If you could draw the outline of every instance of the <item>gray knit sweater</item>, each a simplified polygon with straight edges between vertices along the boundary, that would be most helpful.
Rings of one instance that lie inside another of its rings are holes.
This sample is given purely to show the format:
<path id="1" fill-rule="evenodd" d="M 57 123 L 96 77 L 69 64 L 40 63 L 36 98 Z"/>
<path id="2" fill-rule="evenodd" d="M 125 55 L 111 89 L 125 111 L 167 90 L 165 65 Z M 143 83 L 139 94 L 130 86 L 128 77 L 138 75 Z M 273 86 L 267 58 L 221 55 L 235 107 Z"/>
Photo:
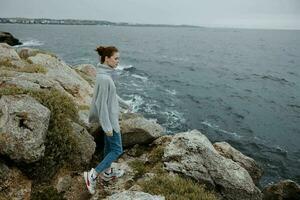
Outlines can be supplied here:
<path id="1" fill-rule="evenodd" d="M 119 114 L 120 110 L 119 108 L 119 104 L 126 109 L 130 106 L 126 102 L 117 95 L 115 84 L 112 77 L 114 77 L 115 70 L 108 66 L 102 64 L 98 64 L 96 79 L 96 84 L 95 84 L 93 96 L 90 108 L 89 117 L 89 123 L 95 122 L 100 124 L 104 132 L 115 131 L 120 133 L 119 120 Z"/>

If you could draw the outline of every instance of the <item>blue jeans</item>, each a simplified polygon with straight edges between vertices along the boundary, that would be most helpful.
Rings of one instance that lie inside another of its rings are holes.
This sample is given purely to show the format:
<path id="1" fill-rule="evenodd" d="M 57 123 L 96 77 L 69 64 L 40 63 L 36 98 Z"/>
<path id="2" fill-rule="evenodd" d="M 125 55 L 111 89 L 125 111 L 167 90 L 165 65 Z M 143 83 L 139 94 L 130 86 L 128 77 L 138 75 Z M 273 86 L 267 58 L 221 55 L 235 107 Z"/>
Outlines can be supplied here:
<path id="1" fill-rule="evenodd" d="M 121 134 L 114 131 L 113 132 L 113 136 L 107 136 L 105 133 L 104 138 L 104 159 L 99 163 L 95 169 L 97 173 L 101 173 L 102 172 L 111 166 L 112 162 L 117 160 L 119 156 L 123 153 L 123 149 L 122 144 Z"/>

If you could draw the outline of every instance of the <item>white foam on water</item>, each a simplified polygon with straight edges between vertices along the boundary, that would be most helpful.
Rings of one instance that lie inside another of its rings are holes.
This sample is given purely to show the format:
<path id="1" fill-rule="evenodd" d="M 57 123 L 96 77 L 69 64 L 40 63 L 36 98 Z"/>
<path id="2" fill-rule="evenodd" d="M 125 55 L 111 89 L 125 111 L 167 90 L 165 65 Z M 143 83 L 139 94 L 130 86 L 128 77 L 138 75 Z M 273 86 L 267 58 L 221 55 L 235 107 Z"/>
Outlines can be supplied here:
<path id="1" fill-rule="evenodd" d="M 230 132 L 222 129 L 217 125 L 209 123 L 211 122 L 206 121 L 202 121 L 201 124 L 205 125 L 213 129 L 226 134 L 231 135 L 235 137 L 240 138 L 241 136 L 234 132 Z"/>
<path id="2" fill-rule="evenodd" d="M 170 94 L 172 95 L 176 95 L 177 93 L 175 89 L 169 90 L 170 89 L 166 89 L 165 91 Z"/>
<path id="3" fill-rule="evenodd" d="M 134 74 L 133 74 L 130 76 L 137 78 L 137 79 L 141 79 L 143 81 L 147 81 L 148 79 L 148 78 L 140 75 Z"/>
<path id="4" fill-rule="evenodd" d="M 120 70 L 123 71 L 125 69 L 133 68 L 133 65 L 118 65 L 116 69 L 116 70 Z"/>
<path id="5" fill-rule="evenodd" d="M 129 100 L 126 100 L 126 102 L 132 106 L 132 111 L 134 112 L 138 112 L 138 111 L 140 107 L 144 102 L 143 98 L 141 96 L 137 95 L 127 95 L 129 96 Z"/>
<path id="6" fill-rule="evenodd" d="M 44 45 L 44 43 L 40 41 L 36 40 L 32 39 L 34 40 L 29 40 L 21 43 L 24 43 L 21 45 L 14 46 L 16 47 L 20 47 L 31 46 L 40 46 Z"/>

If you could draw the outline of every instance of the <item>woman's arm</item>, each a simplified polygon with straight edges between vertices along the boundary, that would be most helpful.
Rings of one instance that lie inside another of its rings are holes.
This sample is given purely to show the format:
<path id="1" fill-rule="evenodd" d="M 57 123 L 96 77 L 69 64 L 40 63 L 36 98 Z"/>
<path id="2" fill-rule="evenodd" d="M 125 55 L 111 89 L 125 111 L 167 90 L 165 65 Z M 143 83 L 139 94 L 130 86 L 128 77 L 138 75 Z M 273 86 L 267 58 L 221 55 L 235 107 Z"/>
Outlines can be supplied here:
<path id="1" fill-rule="evenodd" d="M 101 80 L 99 84 L 100 84 L 98 95 L 97 95 L 95 103 L 97 108 L 100 124 L 104 132 L 109 135 L 112 131 L 113 129 L 110 121 L 108 109 L 108 104 L 107 104 L 109 93 L 110 87 L 110 83 L 108 79 L 104 79 L 102 80 Z"/>

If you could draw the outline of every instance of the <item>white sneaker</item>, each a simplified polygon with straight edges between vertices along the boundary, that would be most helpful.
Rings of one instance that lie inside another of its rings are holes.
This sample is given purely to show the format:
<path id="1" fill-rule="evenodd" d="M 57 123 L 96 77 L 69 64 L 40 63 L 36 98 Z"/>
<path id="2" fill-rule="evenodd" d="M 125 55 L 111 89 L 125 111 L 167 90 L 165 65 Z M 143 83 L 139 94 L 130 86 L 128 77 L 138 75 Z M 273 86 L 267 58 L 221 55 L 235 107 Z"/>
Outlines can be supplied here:
<path id="1" fill-rule="evenodd" d="M 111 168 L 111 173 L 108 173 L 104 172 L 100 175 L 102 175 L 101 178 L 105 181 L 109 181 L 113 179 L 118 178 L 124 175 L 124 173 L 125 173 L 123 169 L 119 169 Z"/>
<path id="2" fill-rule="evenodd" d="M 84 172 L 84 174 L 83 174 L 86 185 L 86 186 L 88 190 L 91 194 L 95 194 L 96 182 L 96 177 L 93 177 L 93 174 L 95 174 L 95 171 L 93 167 L 89 172 Z"/>

